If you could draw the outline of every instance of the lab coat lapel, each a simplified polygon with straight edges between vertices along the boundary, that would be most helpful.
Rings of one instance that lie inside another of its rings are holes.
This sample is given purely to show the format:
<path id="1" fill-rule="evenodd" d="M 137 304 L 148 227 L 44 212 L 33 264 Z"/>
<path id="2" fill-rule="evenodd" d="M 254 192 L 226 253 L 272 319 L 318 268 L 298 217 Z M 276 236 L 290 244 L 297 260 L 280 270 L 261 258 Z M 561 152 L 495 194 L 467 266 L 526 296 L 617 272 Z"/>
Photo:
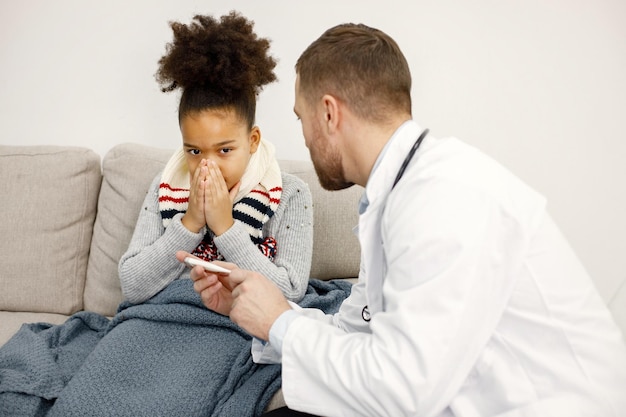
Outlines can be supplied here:
<path id="1" fill-rule="evenodd" d="M 396 131 L 382 160 L 369 179 L 366 189 L 369 205 L 366 211 L 360 216 L 358 234 L 361 247 L 362 266 L 365 274 L 368 307 L 371 317 L 376 313 L 384 310 L 382 285 L 387 271 L 381 226 L 384 209 L 396 175 L 406 155 L 417 138 L 421 130 L 413 121 L 405 123 Z"/>
<path id="2" fill-rule="evenodd" d="M 367 303 L 370 314 L 381 311 L 383 307 L 382 298 L 382 285 L 384 270 L 384 259 L 382 244 L 382 239 L 380 229 L 380 212 L 381 206 L 377 204 L 377 207 L 370 206 L 366 212 L 360 216 L 359 223 L 359 239 L 361 247 L 362 265 L 362 272 L 365 274 L 366 286 Z"/>

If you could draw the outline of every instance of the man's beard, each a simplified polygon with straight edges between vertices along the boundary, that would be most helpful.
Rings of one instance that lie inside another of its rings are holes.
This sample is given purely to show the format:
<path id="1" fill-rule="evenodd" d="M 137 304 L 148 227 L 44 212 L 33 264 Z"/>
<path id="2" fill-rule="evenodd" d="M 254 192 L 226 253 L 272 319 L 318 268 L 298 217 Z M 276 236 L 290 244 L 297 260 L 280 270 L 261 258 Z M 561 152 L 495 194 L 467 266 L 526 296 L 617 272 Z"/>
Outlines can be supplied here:
<path id="1" fill-rule="evenodd" d="M 325 189 L 330 191 L 341 190 L 352 186 L 354 183 L 350 182 L 345 179 L 339 153 L 329 147 L 324 147 L 322 153 L 318 152 L 310 152 L 311 158 L 321 186 Z"/>

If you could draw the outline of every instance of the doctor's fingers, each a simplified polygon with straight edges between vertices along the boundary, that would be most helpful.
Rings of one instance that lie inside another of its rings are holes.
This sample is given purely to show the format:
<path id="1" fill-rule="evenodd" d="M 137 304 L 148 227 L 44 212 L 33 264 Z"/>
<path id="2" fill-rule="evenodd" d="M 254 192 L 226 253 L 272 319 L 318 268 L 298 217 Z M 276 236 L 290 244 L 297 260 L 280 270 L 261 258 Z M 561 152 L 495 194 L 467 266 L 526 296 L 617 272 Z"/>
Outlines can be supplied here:
<path id="1" fill-rule="evenodd" d="M 217 286 L 220 287 L 222 286 L 222 283 L 220 282 L 215 274 L 206 273 L 202 275 L 198 275 L 199 278 L 194 280 L 193 286 L 195 291 L 198 293 L 201 293 L 209 288 Z"/>
<path id="2" fill-rule="evenodd" d="M 289 310 L 290 306 L 280 290 L 274 283 L 260 276 L 243 282 L 233 289 L 232 293 L 233 301 L 229 316 L 231 320 L 241 327 L 250 334 L 262 340 L 268 340 L 269 336 L 269 330 L 277 318 L 285 311 Z"/>
<path id="3" fill-rule="evenodd" d="M 195 282 L 200 281 L 204 281 L 211 276 L 213 276 L 214 281 L 215 280 L 217 279 L 214 273 L 207 271 L 201 266 L 195 266 L 191 269 L 190 274 L 190 278 Z"/>
<path id="4" fill-rule="evenodd" d="M 229 294 L 228 290 L 224 289 L 223 285 L 218 280 L 218 282 L 199 292 L 202 302 L 208 309 L 212 310 L 224 315 L 228 315 L 230 311 L 230 304 L 232 304 L 232 300 Z"/>
<path id="5" fill-rule="evenodd" d="M 231 271 L 227 278 L 232 289 L 249 280 L 253 280 L 257 275 L 261 276 L 260 274 L 253 271 L 246 270 L 235 267 L 224 266 L 227 268 L 231 270 Z"/>
<path id="6" fill-rule="evenodd" d="M 288 305 L 284 296 L 279 288 L 271 281 L 259 273 L 253 271 L 239 270 L 235 270 L 229 275 L 229 279 L 233 284 L 232 294 L 233 298 L 245 298 L 247 302 L 256 305 L 260 309 L 270 308 L 274 305 L 280 305 L 284 303 Z"/>

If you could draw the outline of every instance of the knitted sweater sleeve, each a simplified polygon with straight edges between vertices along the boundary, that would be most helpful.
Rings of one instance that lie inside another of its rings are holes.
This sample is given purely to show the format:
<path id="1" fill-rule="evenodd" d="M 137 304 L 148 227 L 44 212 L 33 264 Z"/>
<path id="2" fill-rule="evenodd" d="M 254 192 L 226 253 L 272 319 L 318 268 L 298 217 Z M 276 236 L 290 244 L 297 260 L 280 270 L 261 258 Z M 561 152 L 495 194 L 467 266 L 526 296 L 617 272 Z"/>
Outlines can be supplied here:
<path id="1" fill-rule="evenodd" d="M 282 172 L 283 184 L 283 190 L 280 203 L 274 215 L 263 227 L 264 238 L 270 236 L 275 238 L 277 242 L 277 252 L 273 262 L 266 257 L 251 240 L 243 225 L 237 222 L 226 232 L 214 238 L 214 242 L 226 261 L 234 263 L 241 268 L 259 272 L 275 283 L 289 300 L 298 301 L 304 296 L 308 283 L 311 265 L 313 240 L 313 217 L 312 198 L 309 188 L 299 177 Z"/>
<path id="2" fill-rule="evenodd" d="M 164 228 L 158 204 L 158 191 L 161 176 L 160 172 L 153 181 L 140 211 L 136 226 L 128 248 L 121 258 L 118 267 L 122 291 L 126 299 L 133 303 L 140 303 L 152 297 L 176 279 L 183 277 L 189 278 L 189 270 L 182 264 L 178 262 L 175 256 L 176 251 L 181 250 L 192 252 L 202 240 L 205 229 L 196 234 L 190 231 L 181 224 L 182 213 L 175 216 L 167 229 Z"/>

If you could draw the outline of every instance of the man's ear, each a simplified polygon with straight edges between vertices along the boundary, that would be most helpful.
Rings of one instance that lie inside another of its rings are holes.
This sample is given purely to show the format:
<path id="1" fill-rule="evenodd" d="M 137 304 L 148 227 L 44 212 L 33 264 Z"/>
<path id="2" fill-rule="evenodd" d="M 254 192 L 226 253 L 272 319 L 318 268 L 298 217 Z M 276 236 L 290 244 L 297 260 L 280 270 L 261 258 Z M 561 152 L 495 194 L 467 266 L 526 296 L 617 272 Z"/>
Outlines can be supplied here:
<path id="1" fill-rule="evenodd" d="M 338 99 L 331 95 L 327 94 L 322 97 L 323 113 L 323 122 L 326 127 L 328 133 L 335 133 L 338 128 L 340 124 L 340 114 L 341 116 Z"/>
<path id="2" fill-rule="evenodd" d="M 261 132 L 259 126 L 255 126 L 251 129 L 249 137 L 250 145 L 250 154 L 252 154 L 256 152 L 258 148 L 261 138 Z"/>

